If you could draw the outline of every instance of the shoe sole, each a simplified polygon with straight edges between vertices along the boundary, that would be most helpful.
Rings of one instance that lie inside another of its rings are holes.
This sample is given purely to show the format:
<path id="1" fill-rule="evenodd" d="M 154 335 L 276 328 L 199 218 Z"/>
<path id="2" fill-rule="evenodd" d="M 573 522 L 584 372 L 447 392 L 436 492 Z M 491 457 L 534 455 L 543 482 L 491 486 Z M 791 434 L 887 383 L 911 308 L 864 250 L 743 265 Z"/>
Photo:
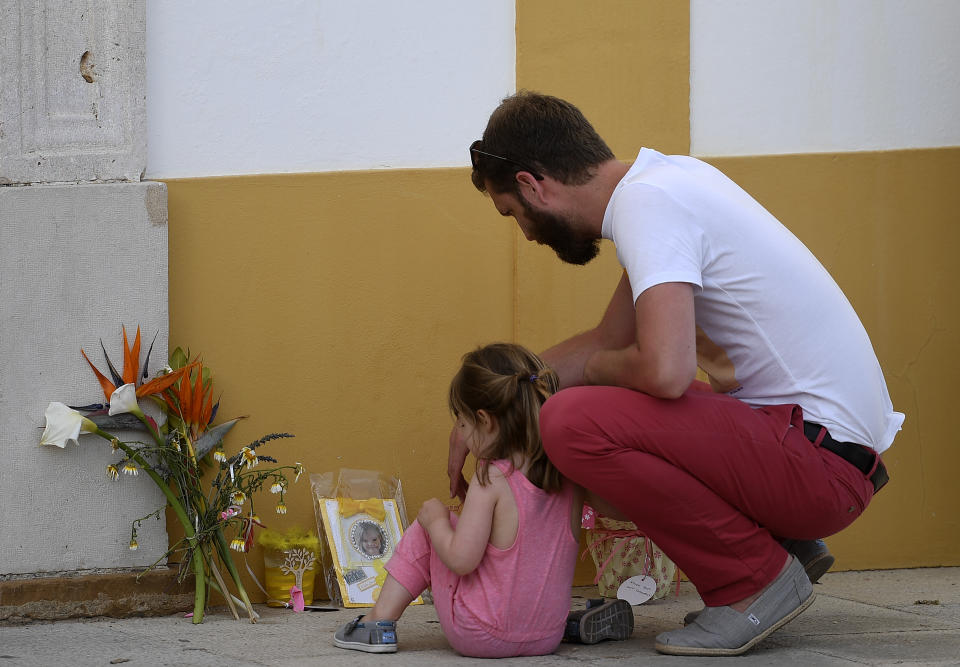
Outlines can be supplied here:
<path id="1" fill-rule="evenodd" d="M 833 566 L 835 559 L 828 551 L 819 555 L 804 565 L 804 569 L 808 577 L 812 584 L 817 583 L 822 576 Z"/>
<path id="2" fill-rule="evenodd" d="M 634 619 L 632 607 L 627 601 L 618 599 L 585 611 L 579 622 L 579 636 L 582 644 L 593 644 L 605 640 L 624 640 L 632 635 L 634 627 Z"/>
<path id="3" fill-rule="evenodd" d="M 393 653 L 397 652 L 397 644 L 372 644 L 357 642 L 350 642 L 341 640 L 334 638 L 333 642 L 335 646 L 343 649 L 356 650 L 371 653 Z"/>
<path id="4" fill-rule="evenodd" d="M 804 569 L 811 583 L 816 584 L 822 576 L 828 572 L 835 562 L 835 558 L 829 553 L 823 553 L 805 565 Z M 691 624 L 696 618 L 702 610 L 695 610 L 685 615 L 683 622 L 684 626 Z"/>
<path id="5" fill-rule="evenodd" d="M 740 647 L 730 649 L 718 648 L 694 647 L 673 646 L 656 643 L 655 647 L 658 652 L 671 655 L 715 657 L 722 656 L 735 656 L 740 655 L 748 651 L 765 638 L 788 623 L 805 610 L 812 604 L 816 596 L 812 592 L 809 597 L 795 609 L 770 627 Z"/>

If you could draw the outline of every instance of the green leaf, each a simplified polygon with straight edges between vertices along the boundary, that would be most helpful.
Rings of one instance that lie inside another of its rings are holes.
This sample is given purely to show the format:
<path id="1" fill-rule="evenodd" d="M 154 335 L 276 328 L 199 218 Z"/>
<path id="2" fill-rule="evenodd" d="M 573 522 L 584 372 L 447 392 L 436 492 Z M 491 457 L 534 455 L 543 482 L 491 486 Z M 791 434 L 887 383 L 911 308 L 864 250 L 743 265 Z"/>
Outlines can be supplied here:
<path id="1" fill-rule="evenodd" d="M 104 415 L 89 415 L 87 418 L 94 422 L 100 429 L 108 431 L 111 430 L 147 430 L 143 423 L 135 416 L 129 413 L 124 413 L 112 416 Z"/>
<path id="2" fill-rule="evenodd" d="M 246 417 L 239 417 L 218 425 L 210 429 L 194 442 L 194 448 L 196 456 L 198 460 L 204 458 L 215 445 L 219 443 L 236 423 Z"/>
<path id="3" fill-rule="evenodd" d="M 188 353 L 184 352 L 183 349 L 178 346 L 170 356 L 169 363 L 172 370 L 176 370 L 186 365 L 188 357 Z"/>

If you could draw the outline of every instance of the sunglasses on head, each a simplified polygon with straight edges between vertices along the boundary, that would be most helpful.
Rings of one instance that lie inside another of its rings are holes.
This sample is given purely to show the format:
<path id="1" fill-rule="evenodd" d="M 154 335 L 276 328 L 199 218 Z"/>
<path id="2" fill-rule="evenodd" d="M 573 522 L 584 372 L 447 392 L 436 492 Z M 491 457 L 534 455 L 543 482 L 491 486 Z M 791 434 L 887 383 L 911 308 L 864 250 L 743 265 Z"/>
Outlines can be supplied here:
<path id="1" fill-rule="evenodd" d="M 477 160 L 477 155 L 481 155 L 500 160 L 516 165 L 520 169 L 517 171 L 525 171 L 531 174 L 538 182 L 545 178 L 539 173 L 523 163 L 512 159 L 484 151 L 479 148 L 483 140 L 476 140 L 471 144 L 470 149 L 471 164 L 474 169 L 478 169 Z"/>

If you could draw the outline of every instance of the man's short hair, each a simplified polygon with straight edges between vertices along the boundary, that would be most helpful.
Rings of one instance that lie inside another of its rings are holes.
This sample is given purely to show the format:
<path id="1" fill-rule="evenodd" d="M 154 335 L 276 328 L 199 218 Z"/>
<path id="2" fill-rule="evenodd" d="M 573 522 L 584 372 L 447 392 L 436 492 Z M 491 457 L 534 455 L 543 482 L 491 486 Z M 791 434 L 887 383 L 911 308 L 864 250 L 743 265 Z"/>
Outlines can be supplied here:
<path id="1" fill-rule="evenodd" d="M 506 98 L 491 115 L 481 140 L 471 147 L 472 181 L 479 191 L 486 192 L 488 184 L 495 192 L 518 192 L 515 175 L 519 170 L 545 174 L 567 185 L 578 185 L 588 182 L 593 176 L 595 167 L 615 157 L 612 152 L 577 107 L 562 99 L 529 91 L 520 91 Z"/>

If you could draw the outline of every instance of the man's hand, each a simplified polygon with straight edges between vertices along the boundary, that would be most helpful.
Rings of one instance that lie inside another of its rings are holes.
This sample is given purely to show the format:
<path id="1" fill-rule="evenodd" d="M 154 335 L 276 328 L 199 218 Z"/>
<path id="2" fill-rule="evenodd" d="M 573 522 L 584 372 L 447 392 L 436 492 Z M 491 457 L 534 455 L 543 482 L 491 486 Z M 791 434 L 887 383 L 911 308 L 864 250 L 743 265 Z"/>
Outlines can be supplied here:
<path id="1" fill-rule="evenodd" d="M 469 451 L 465 441 L 460 436 L 462 431 L 454 425 L 449 436 L 448 465 L 447 475 L 450 481 L 450 498 L 456 497 L 463 503 L 469 486 L 462 472 Z"/>
<path id="2" fill-rule="evenodd" d="M 417 519 L 421 526 L 429 531 L 429 526 L 437 520 L 449 521 L 449 509 L 438 498 L 431 498 L 424 503 L 419 512 Z"/>
<path id="3" fill-rule="evenodd" d="M 620 349 L 634 343 L 636 339 L 636 319 L 631 289 L 628 277 L 624 271 L 601 321 L 596 327 L 565 340 L 544 351 L 540 355 L 544 362 L 558 374 L 561 388 L 589 384 L 585 374 L 586 365 L 592 356 L 599 351 Z"/>
<path id="4" fill-rule="evenodd" d="M 693 287 L 687 283 L 664 283 L 653 286 L 642 292 L 634 303 L 628 275 L 624 272 L 600 323 L 597 327 L 566 340 L 543 352 L 540 357 L 560 375 L 561 388 L 583 384 L 626 387 L 662 398 L 677 398 L 688 388 L 696 373 L 696 332 Z"/>
<path id="5" fill-rule="evenodd" d="M 586 384 L 627 387 L 656 397 L 671 399 L 680 397 L 689 387 L 695 376 L 697 367 L 695 314 L 693 286 L 683 282 L 671 282 L 654 285 L 641 293 L 637 299 L 635 306 L 627 307 L 631 293 L 629 283 L 622 280 L 617 292 L 626 298 L 615 298 L 617 305 L 616 321 L 626 321 L 626 313 L 635 317 L 635 339 L 620 348 L 608 348 L 595 351 L 584 366 L 583 376 Z M 604 320 L 611 319 L 612 301 Z"/>

